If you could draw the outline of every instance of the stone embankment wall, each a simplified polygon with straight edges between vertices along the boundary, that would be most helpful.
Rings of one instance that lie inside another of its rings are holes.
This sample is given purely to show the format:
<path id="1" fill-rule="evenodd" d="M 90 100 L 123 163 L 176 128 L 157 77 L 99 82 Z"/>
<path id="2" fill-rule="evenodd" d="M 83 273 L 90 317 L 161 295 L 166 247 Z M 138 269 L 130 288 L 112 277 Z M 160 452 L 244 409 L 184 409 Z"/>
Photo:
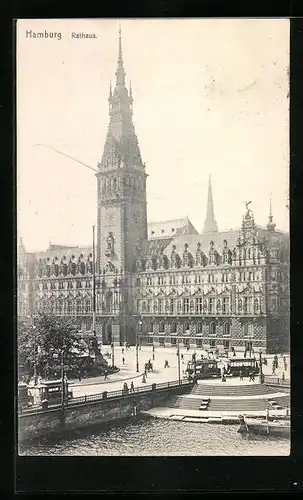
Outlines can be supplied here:
<path id="1" fill-rule="evenodd" d="M 156 390 L 145 393 L 136 393 L 125 396 L 90 402 L 74 405 L 70 404 L 62 410 L 62 408 L 58 408 L 35 412 L 21 414 L 18 418 L 18 430 L 19 440 L 22 440 L 59 433 L 70 430 L 79 429 L 100 424 L 100 425 L 120 419 L 134 417 L 134 410 L 137 413 L 143 410 L 151 409 L 152 407 L 164 405 L 165 401 L 173 394 L 182 394 L 190 392 L 192 385 Z"/>

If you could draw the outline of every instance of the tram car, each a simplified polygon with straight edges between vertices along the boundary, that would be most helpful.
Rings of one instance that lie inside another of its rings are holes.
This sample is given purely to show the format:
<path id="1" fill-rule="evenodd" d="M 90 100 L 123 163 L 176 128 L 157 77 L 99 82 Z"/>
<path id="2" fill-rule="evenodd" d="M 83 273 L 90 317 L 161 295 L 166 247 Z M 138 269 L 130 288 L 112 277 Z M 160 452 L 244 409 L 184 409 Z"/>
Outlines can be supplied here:
<path id="1" fill-rule="evenodd" d="M 18 405 L 20 410 L 32 406 L 34 403 L 34 398 L 30 392 L 28 385 L 24 382 L 19 382 L 18 385 Z"/>
<path id="2" fill-rule="evenodd" d="M 191 360 L 188 364 L 187 371 L 190 376 L 196 375 L 196 379 L 217 378 L 221 377 L 221 371 L 218 365 L 218 361 L 213 359 L 202 359 L 195 362 Z"/>
<path id="3" fill-rule="evenodd" d="M 235 376 L 239 376 L 241 371 L 244 376 L 249 376 L 252 372 L 256 375 L 259 374 L 259 367 L 258 363 L 255 358 L 242 358 L 234 357 L 228 359 L 227 375 Z"/>

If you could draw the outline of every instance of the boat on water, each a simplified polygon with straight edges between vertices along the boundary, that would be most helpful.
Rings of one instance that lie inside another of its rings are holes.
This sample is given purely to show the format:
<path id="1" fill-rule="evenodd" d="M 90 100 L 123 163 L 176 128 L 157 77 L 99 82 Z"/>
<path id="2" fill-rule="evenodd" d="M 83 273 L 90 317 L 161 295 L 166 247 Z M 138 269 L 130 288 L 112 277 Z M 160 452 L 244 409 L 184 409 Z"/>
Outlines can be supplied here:
<path id="1" fill-rule="evenodd" d="M 290 417 L 289 415 L 283 416 L 273 416 L 269 417 L 267 413 L 265 418 L 249 417 L 242 415 L 238 415 L 240 426 L 237 432 L 238 432 L 244 435 L 254 434 L 267 435 L 278 435 L 282 436 L 289 437 L 291 432 Z"/>

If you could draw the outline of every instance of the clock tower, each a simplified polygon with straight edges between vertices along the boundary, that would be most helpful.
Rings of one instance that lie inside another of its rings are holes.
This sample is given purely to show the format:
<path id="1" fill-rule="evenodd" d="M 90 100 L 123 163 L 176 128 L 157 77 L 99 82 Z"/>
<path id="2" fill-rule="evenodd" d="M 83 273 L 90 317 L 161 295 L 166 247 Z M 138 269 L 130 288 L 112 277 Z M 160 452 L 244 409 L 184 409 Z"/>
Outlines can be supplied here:
<path id="1" fill-rule="evenodd" d="M 133 101 L 131 85 L 128 91 L 125 84 L 125 74 L 122 55 L 121 30 L 119 28 L 119 49 L 115 88 L 110 85 L 109 98 L 109 124 L 101 162 L 98 167 L 97 179 L 98 183 L 97 236 L 96 271 L 99 277 L 97 281 L 97 326 L 102 327 L 103 343 L 123 343 L 127 341 L 133 345 L 136 340 L 136 317 L 133 294 L 132 277 L 138 250 L 147 238 L 146 173 L 132 119 L 133 109 Z"/>
<path id="2" fill-rule="evenodd" d="M 110 83 L 109 99 L 109 114 L 110 120 L 101 163 L 99 164 L 98 183 L 98 220 L 97 243 L 97 268 L 101 274 L 106 266 L 116 270 L 120 273 L 133 273 L 136 255 L 136 247 L 147 238 L 146 178 L 145 165 L 142 161 L 137 138 L 132 120 L 133 109 L 133 101 L 131 85 L 128 92 L 125 83 L 125 74 L 122 56 L 121 27 L 119 33 L 119 43 L 118 64 L 116 74 L 116 83 L 114 89 Z"/>

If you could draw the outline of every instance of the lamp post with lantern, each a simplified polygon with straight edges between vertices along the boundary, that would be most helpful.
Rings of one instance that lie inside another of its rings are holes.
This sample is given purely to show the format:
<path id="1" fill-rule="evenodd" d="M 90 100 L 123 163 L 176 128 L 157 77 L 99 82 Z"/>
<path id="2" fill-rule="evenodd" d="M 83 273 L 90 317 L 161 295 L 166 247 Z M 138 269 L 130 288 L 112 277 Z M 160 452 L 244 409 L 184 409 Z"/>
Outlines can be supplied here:
<path id="1" fill-rule="evenodd" d="M 142 322 L 143 321 L 139 320 L 138 325 L 139 330 L 139 333 L 137 328 L 136 343 L 136 372 L 139 372 L 139 338 L 140 338 L 139 335 L 140 332 L 142 327 Z"/>

